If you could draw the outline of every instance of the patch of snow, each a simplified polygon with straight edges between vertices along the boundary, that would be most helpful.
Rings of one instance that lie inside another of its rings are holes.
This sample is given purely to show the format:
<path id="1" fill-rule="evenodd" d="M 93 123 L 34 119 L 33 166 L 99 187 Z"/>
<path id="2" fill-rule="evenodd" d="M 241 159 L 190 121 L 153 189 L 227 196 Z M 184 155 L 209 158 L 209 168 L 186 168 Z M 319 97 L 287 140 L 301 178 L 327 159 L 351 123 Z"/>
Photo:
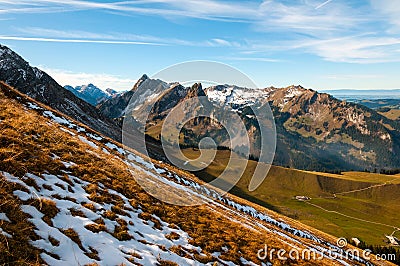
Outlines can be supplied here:
<path id="1" fill-rule="evenodd" d="M 380 135 L 380 138 L 383 140 L 388 140 L 386 139 L 391 140 L 391 137 L 389 133 L 384 134 Z"/>
<path id="2" fill-rule="evenodd" d="M 1 220 L 11 223 L 11 222 L 5 213 L 0 213 L 0 220 Z"/>
<path id="3" fill-rule="evenodd" d="M 43 109 L 36 104 L 31 102 L 28 102 L 27 105 L 28 108 L 37 110 L 41 110 Z"/>
<path id="4" fill-rule="evenodd" d="M 287 98 L 292 98 L 303 94 L 304 92 L 304 90 L 299 88 L 295 86 L 292 86 L 288 88 L 286 92 L 284 97 Z"/>
<path id="5" fill-rule="evenodd" d="M 62 127 L 60 127 L 60 131 L 61 130 L 73 136 L 77 135 L 73 132 Z"/>
<path id="6" fill-rule="evenodd" d="M 69 168 L 76 165 L 74 162 L 62 162 L 66 168 Z"/>
<path id="7" fill-rule="evenodd" d="M 266 100 L 269 94 L 269 90 L 259 89 L 241 88 L 241 87 L 225 85 L 221 85 L 217 86 L 213 86 L 206 89 L 206 94 L 210 101 L 217 102 L 227 105 L 238 105 L 245 106 L 252 105 L 260 101 Z"/>
<path id="8" fill-rule="evenodd" d="M 43 114 L 44 116 L 48 117 L 57 123 L 65 125 L 70 125 L 71 123 L 70 121 L 64 118 L 54 115 L 53 112 L 46 110 L 48 111 L 44 111 Z"/>
<path id="9" fill-rule="evenodd" d="M 6 232 L 0 227 L 0 234 L 1 234 L 7 237 L 8 238 L 12 238 L 12 234 L 11 236 L 10 234 Z"/>
<path id="10" fill-rule="evenodd" d="M 122 155 L 126 154 L 125 153 L 124 149 L 120 148 L 116 145 L 112 143 L 109 142 L 105 144 L 107 147 L 113 150 L 115 150 L 121 154 Z"/>
<path id="11" fill-rule="evenodd" d="M 100 141 L 103 139 L 103 138 L 95 134 L 90 133 L 86 133 L 87 136 L 95 140 Z"/>
<path id="12" fill-rule="evenodd" d="M 94 143 L 86 138 L 82 136 L 78 136 L 79 139 L 83 142 L 89 145 L 93 148 L 98 149 L 99 147 Z"/>

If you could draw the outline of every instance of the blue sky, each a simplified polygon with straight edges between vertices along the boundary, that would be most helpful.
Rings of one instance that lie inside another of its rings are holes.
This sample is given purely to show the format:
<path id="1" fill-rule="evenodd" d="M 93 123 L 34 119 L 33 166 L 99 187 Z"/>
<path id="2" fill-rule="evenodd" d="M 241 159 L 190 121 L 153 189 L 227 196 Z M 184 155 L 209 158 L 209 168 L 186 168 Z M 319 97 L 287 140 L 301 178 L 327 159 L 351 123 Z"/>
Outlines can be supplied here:
<path id="1" fill-rule="evenodd" d="M 130 89 L 135 81 L 144 73 L 151 75 L 170 65 L 190 60 L 210 60 L 226 63 L 244 72 L 261 87 L 274 86 L 280 87 L 294 84 L 316 89 L 329 89 L 346 88 L 367 89 L 400 88 L 398 73 L 400 69 L 400 6 L 396 0 L 306 0 L 228 1 L 206 0 L 201 1 L 155 0 L 120 1 L 108 0 L 0 0 L 0 43 L 8 46 L 20 54 L 32 64 L 45 70 L 61 84 L 80 85 L 91 82 L 103 89 L 109 87 L 120 90 Z"/>

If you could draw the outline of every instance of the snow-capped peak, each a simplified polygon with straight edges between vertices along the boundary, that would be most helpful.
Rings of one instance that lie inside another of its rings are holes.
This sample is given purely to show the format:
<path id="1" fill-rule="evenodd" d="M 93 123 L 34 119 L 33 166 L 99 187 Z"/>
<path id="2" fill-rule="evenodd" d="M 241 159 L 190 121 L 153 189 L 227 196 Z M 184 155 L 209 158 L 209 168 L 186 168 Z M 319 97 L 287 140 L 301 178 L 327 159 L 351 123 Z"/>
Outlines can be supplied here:
<path id="1" fill-rule="evenodd" d="M 259 100 L 268 98 L 269 91 L 262 89 L 253 89 L 245 88 L 229 85 L 216 85 L 218 86 L 213 86 L 206 89 L 206 93 L 209 99 L 214 102 L 218 102 L 222 104 L 227 104 L 248 105 L 253 104 Z"/>

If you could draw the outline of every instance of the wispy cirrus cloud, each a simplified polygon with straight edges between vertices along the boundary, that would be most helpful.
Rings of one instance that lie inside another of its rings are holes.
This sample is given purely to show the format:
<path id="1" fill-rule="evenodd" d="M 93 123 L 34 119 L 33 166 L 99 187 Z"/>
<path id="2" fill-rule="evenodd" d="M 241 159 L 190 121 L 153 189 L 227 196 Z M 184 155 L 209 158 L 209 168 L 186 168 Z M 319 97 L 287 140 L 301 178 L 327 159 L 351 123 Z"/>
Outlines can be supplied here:
<path id="1" fill-rule="evenodd" d="M 400 31 L 400 6 L 398 1 L 390 0 L 370 0 L 372 8 L 373 8 L 376 13 L 377 11 L 379 16 L 380 15 L 382 20 L 386 21 L 390 26 L 388 29 L 388 32 L 395 33 L 399 33 Z"/>
<path id="2" fill-rule="evenodd" d="M 333 75 L 327 75 L 322 78 L 324 78 L 338 80 L 346 80 L 363 79 L 381 79 L 386 77 L 384 75 L 368 74 L 335 74 Z"/>
<path id="3" fill-rule="evenodd" d="M 63 1 L 49 0 L 38 0 L 33 4 L 27 1 L 21 0 L 12 1 L 0 1 L 0 13 L 17 13 L 26 12 L 30 13 L 53 12 L 58 8 L 65 8 L 59 12 L 96 9 L 101 10 L 117 12 L 122 12 L 128 14 L 136 14 L 157 15 L 167 17 L 187 17 L 200 19 L 221 20 L 232 21 L 237 22 L 250 20 L 243 15 L 249 15 L 250 18 L 255 15 L 254 8 L 255 4 L 251 2 L 243 3 L 231 1 L 232 2 L 223 2 L 211 0 L 198 1 L 194 0 L 183 1 L 171 0 L 154 0 L 135 1 L 101 2 L 78 0 L 67 0 Z M 16 8 L 6 8 L 11 6 Z"/>
<path id="4" fill-rule="evenodd" d="M 253 33 L 251 38 L 244 40 L 228 40 L 217 37 L 202 41 L 168 38 L 162 38 L 151 36 L 127 36 L 130 34 L 103 34 L 99 36 L 68 31 L 63 32 L 47 31 L 43 29 L 39 32 L 31 29 L 30 36 L 21 36 L 25 38 L 41 38 L 45 41 L 61 42 L 65 39 L 72 41 L 78 41 L 98 43 L 106 42 L 134 42 L 167 45 L 178 45 L 212 47 L 231 47 L 237 49 L 241 53 L 250 53 L 261 58 L 273 51 L 280 51 L 284 49 L 300 53 L 306 53 L 315 55 L 327 61 L 355 63 L 370 63 L 400 61 L 399 55 L 398 32 L 400 32 L 399 6 L 394 0 L 371 0 L 363 2 L 340 0 L 308 0 L 294 1 L 272 0 L 259 1 L 207 0 L 202 1 L 192 0 L 183 1 L 177 0 L 150 0 L 97 2 L 92 0 L 38 0 L 34 1 L 18 0 L 0 0 L 0 14 L 10 14 L 20 12 L 32 13 L 89 10 L 95 10 L 119 13 L 125 15 L 137 15 L 160 16 L 173 21 L 176 18 L 191 18 L 209 20 L 217 20 L 246 23 Z"/>
<path id="5" fill-rule="evenodd" d="M 274 58 L 260 57 L 241 56 L 225 56 L 219 58 L 223 60 L 238 61 L 246 61 L 263 62 L 268 62 L 272 63 L 283 62 L 283 60 Z"/>
<path id="6" fill-rule="evenodd" d="M 317 55 L 328 61 L 338 62 L 359 63 L 371 63 L 394 62 L 400 62 L 400 56 L 399 52 L 400 46 L 400 37 L 379 36 L 374 33 L 365 34 L 321 40 L 304 41 L 298 44 L 298 46 L 293 46 L 293 49 L 300 49 Z"/>
<path id="7" fill-rule="evenodd" d="M 0 35 L 0 40 L 31 41 L 45 42 L 74 43 L 86 43 L 109 44 L 141 45 L 164 46 L 186 46 L 209 47 L 241 47 L 240 43 L 236 41 L 230 41 L 220 38 L 214 38 L 207 40 L 198 41 L 173 38 L 165 38 L 149 35 L 141 35 L 137 34 L 116 32 L 104 33 L 92 32 L 76 30 L 65 30 L 67 31 L 33 27 L 28 27 L 24 28 L 15 28 L 16 32 L 25 36 L 4 36 Z"/>
<path id="8" fill-rule="evenodd" d="M 256 42 L 249 44 L 249 50 L 242 52 L 255 56 L 258 54 L 265 54 L 265 50 L 270 54 L 276 52 L 288 52 L 314 55 L 330 62 L 336 62 L 362 64 L 393 62 L 400 62 L 400 37 L 379 36 L 374 33 L 368 33 L 366 34 L 354 35 L 342 37 L 321 39 L 309 38 L 300 38 L 296 40 L 272 42 L 266 45 L 262 43 Z"/>
<path id="9" fill-rule="evenodd" d="M 264 1 L 260 6 L 259 12 L 262 16 L 255 22 L 258 26 L 258 30 L 268 31 L 295 32 L 293 33 L 305 34 L 313 36 L 328 36 L 343 31 L 348 31 L 353 29 L 362 22 L 366 20 L 365 15 L 361 11 L 353 10 L 349 4 L 339 0 L 328 2 L 324 2 L 323 6 L 320 1 L 312 1 L 294 1 L 290 2 L 284 1 Z"/>
<path id="10" fill-rule="evenodd" d="M 333 1 L 334 0 L 328 0 L 324 2 L 315 7 L 316 10 L 321 8 Z"/>
<path id="11" fill-rule="evenodd" d="M 26 41 L 43 42 L 65 43 L 86 43 L 107 44 L 115 44 L 136 45 L 149 45 L 160 46 L 165 44 L 157 43 L 144 42 L 130 41 L 121 41 L 101 40 L 79 39 L 61 39 L 51 38 L 31 37 L 9 36 L 1 36 L 0 34 L 0 40 Z"/>
<path id="12" fill-rule="evenodd" d="M 60 69 L 49 68 L 44 66 L 38 67 L 47 73 L 56 80 L 59 84 L 63 86 L 68 85 L 76 86 L 77 85 L 86 85 L 95 82 L 95 85 L 104 90 L 110 88 L 121 91 L 131 89 L 137 80 L 132 79 L 115 75 L 106 74 L 102 73 L 94 73 L 76 72 Z"/>

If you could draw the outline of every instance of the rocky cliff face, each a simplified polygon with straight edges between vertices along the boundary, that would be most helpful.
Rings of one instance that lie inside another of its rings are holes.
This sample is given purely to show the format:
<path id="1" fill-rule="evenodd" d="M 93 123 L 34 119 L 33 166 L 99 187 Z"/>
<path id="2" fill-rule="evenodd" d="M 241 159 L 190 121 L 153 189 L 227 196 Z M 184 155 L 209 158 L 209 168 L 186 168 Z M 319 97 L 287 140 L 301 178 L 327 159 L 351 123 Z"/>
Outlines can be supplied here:
<path id="1" fill-rule="evenodd" d="M 154 84 L 148 79 L 147 75 L 143 75 L 137 82 L 133 87 L 132 90 L 128 91 L 124 93 L 111 98 L 102 103 L 97 106 L 97 109 L 105 116 L 113 119 L 123 117 L 125 114 L 125 109 L 128 105 L 137 88 L 143 83 L 149 85 L 150 82 L 152 86 L 156 84 Z"/>

